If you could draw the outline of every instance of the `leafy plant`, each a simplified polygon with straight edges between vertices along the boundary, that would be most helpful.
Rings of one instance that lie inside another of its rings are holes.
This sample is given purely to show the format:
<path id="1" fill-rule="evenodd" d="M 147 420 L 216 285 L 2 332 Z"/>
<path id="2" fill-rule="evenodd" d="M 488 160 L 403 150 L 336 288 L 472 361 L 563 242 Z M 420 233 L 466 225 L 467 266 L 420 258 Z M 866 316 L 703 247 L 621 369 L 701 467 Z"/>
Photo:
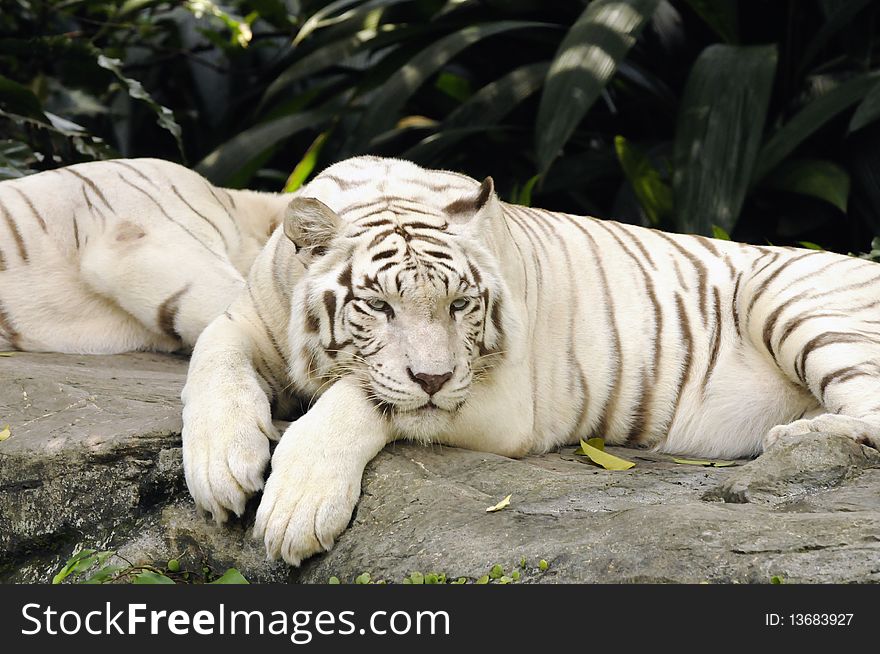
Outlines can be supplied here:
<path id="1" fill-rule="evenodd" d="M 15 1 L 0 16 L 0 88 L 0 177 L 12 177 L 76 161 L 113 156 L 158 156 L 188 163 L 218 184 L 293 191 L 330 162 L 361 153 L 406 157 L 426 166 L 456 169 L 478 178 L 492 174 L 504 198 L 521 203 L 681 231 L 723 235 L 758 243 L 793 244 L 804 241 L 841 251 L 863 251 L 880 228 L 880 68 L 876 28 L 880 6 L 867 0 L 812 0 L 748 3 L 725 0 L 597 0 L 562 3 L 485 0 L 261 0 L 138 2 L 76 0 L 58 4 Z"/>
<path id="2" fill-rule="evenodd" d="M 129 583 L 138 585 L 207 583 L 208 584 L 245 584 L 249 583 L 238 570 L 231 568 L 219 575 L 206 565 L 197 571 L 182 568 L 179 557 L 171 558 L 164 567 L 152 565 L 136 565 L 114 550 L 97 551 L 93 549 L 79 548 L 67 561 L 59 572 L 53 577 L 52 584 L 60 584 L 66 581 L 81 584 Z"/>

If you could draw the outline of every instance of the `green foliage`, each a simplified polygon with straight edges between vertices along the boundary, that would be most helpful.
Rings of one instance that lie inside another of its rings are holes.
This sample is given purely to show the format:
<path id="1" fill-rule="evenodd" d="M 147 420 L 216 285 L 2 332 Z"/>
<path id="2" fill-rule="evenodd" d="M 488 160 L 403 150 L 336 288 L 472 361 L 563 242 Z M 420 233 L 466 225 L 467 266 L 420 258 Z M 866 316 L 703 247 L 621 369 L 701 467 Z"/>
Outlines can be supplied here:
<path id="1" fill-rule="evenodd" d="M 526 574 L 539 575 L 547 571 L 549 566 L 545 560 L 541 559 L 537 564 L 533 565 L 530 571 L 526 572 L 527 563 L 525 556 L 507 573 L 501 564 L 493 564 L 488 573 L 475 579 L 464 577 L 453 578 L 445 573 L 430 572 L 424 573 L 416 571 L 411 573 L 400 581 L 403 585 L 463 585 L 468 583 L 477 585 L 490 584 L 507 584 L 520 582 Z M 381 584 L 392 583 L 385 580 L 376 580 L 368 571 L 354 577 L 353 583 L 358 585 Z M 338 577 L 332 575 L 327 582 L 331 585 L 337 585 L 342 583 Z"/>
<path id="2" fill-rule="evenodd" d="M 692 67 L 685 86 L 678 114 L 673 157 L 674 162 L 673 185 L 677 226 L 683 231 L 710 235 L 712 223 L 730 232 L 735 227 L 752 177 L 762 137 L 778 57 L 774 46 L 750 46 L 713 45 L 703 50 Z"/>
<path id="3" fill-rule="evenodd" d="M 60 584 L 66 581 L 81 584 L 128 583 L 139 585 L 208 583 L 213 584 L 249 584 L 238 570 L 231 568 L 219 576 L 209 567 L 203 566 L 199 572 L 186 569 L 182 566 L 180 557 L 175 557 L 169 560 L 163 569 L 152 565 L 135 565 L 126 559 L 115 550 L 97 551 L 93 549 L 80 548 L 72 555 L 52 580 L 52 584 Z"/>
<path id="4" fill-rule="evenodd" d="M 0 180 L 75 162 L 117 156 L 156 156 L 188 163 L 217 183 L 271 190 L 295 190 L 326 165 L 347 156 L 368 153 L 409 158 L 423 165 L 458 170 L 479 178 L 492 175 L 502 196 L 515 202 L 681 231 L 728 234 L 739 240 L 793 244 L 803 240 L 841 251 L 863 251 L 880 227 L 880 38 L 876 31 L 880 5 L 869 0 L 739 3 L 734 0 L 598 0 L 558 3 L 524 0 L 508 3 L 467 0 L 348 0 L 108 1 L 37 3 L 13 0 L 0 15 Z"/>

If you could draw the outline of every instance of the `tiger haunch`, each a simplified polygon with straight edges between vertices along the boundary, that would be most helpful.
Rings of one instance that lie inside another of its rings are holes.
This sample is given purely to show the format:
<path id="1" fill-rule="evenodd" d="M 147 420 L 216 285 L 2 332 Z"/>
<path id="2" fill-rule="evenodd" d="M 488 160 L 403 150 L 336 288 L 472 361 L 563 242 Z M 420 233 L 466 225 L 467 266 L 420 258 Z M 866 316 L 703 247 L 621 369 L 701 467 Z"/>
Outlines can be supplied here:
<path id="1" fill-rule="evenodd" d="M 0 183 L 0 348 L 78 353 L 112 353 L 143 349 L 169 351 L 192 346 L 200 333 L 244 287 L 244 276 L 285 210 L 290 197 L 216 188 L 196 173 L 170 162 L 150 159 L 119 159 L 80 164 Z"/>

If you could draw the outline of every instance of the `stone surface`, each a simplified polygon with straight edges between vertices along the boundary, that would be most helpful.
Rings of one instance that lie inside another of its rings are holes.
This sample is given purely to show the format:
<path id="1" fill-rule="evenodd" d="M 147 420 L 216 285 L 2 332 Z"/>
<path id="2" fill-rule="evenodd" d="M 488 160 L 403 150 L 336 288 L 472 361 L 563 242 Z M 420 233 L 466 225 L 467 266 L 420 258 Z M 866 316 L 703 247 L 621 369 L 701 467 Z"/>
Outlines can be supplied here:
<path id="1" fill-rule="evenodd" d="M 367 469 L 361 498 L 351 525 L 331 552 L 308 561 L 300 570 L 265 560 L 261 545 L 249 536 L 253 511 L 240 522 L 220 528 L 198 516 L 185 490 L 180 459 L 180 391 L 185 377 L 186 359 L 152 354 L 90 357 L 17 353 L 0 359 L 0 427 L 10 423 L 12 437 L 0 443 L 0 582 L 48 581 L 79 542 L 91 547 L 112 547 L 134 563 L 162 562 L 176 556 L 191 570 L 206 564 L 218 571 L 234 566 L 252 581 L 325 583 L 331 575 L 347 581 L 366 571 L 375 579 L 399 581 L 413 571 L 479 578 L 497 562 L 508 572 L 524 558 L 523 582 L 736 582 L 766 583 L 776 574 L 791 582 L 880 582 L 880 454 L 845 438 L 819 435 L 784 442 L 756 460 L 724 468 L 677 465 L 668 456 L 618 448 L 608 449 L 637 463 L 630 471 L 608 472 L 585 463 L 569 449 L 519 460 L 451 448 L 392 443 Z M 484 510 L 512 493 L 511 506 L 493 514 Z M 545 573 L 536 568 L 542 558 L 551 564 Z"/>

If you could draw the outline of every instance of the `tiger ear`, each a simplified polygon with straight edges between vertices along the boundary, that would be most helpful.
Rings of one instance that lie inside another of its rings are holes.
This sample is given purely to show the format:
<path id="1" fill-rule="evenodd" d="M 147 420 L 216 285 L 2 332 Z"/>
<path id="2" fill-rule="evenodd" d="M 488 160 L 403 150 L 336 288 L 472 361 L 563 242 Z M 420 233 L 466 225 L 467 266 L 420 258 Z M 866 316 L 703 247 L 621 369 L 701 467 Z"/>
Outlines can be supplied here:
<path id="1" fill-rule="evenodd" d="M 457 208 L 465 214 L 459 213 L 457 217 L 454 212 L 450 212 L 452 221 L 462 223 L 461 233 L 468 238 L 485 244 L 499 257 L 503 259 L 508 256 L 510 236 L 504 217 L 504 211 L 502 205 L 495 192 L 493 179 L 488 177 L 483 180 L 476 196 L 468 201 L 460 200 L 447 207 L 447 212 L 452 208 Z"/>
<path id="2" fill-rule="evenodd" d="M 494 182 L 492 177 L 486 177 L 481 184 L 476 196 L 461 198 L 445 206 L 445 212 L 450 218 L 453 223 L 468 224 L 478 219 L 480 215 L 493 208 L 501 209 L 492 205 L 498 205 L 498 200 L 494 190 Z"/>
<path id="3" fill-rule="evenodd" d="M 296 247 L 298 251 L 304 248 L 319 255 L 341 231 L 343 226 L 343 220 L 328 206 L 315 198 L 297 197 L 288 204 L 283 223 L 284 232 L 287 237 Z"/>

